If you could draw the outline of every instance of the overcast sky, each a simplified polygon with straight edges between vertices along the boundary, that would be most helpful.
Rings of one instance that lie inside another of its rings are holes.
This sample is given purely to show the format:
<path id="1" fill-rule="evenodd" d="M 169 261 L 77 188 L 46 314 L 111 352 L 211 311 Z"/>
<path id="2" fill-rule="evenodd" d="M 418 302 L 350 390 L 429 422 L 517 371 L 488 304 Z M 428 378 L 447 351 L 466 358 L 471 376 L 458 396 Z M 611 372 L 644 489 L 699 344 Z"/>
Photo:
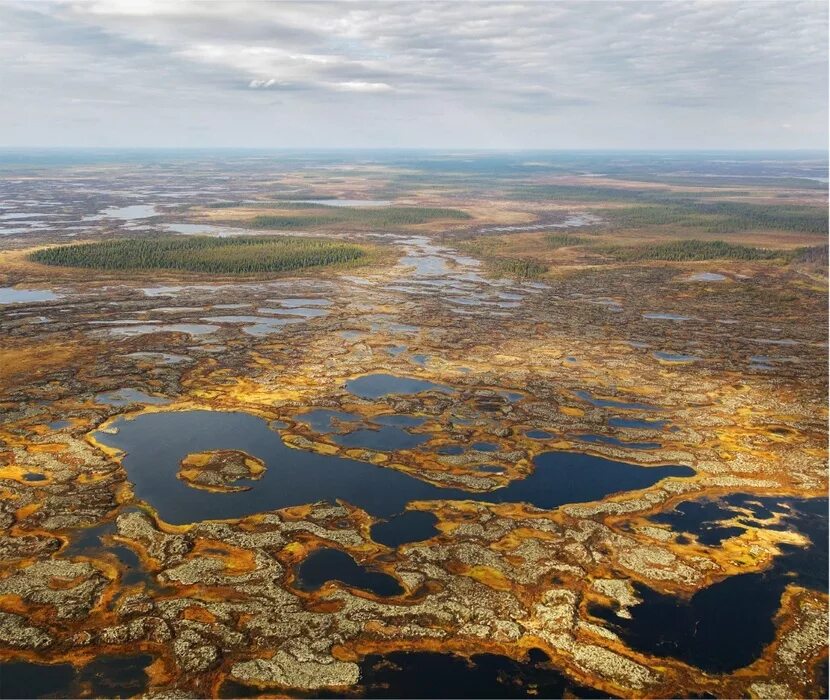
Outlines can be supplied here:
<path id="1" fill-rule="evenodd" d="M 827 3 L 823 1 L 613 2 L 271 2 L 171 0 L 102 0 L 90 2 L 0 1 L 0 144 L 7 146 L 187 146 L 523 148 L 825 148 L 827 144 Z"/>

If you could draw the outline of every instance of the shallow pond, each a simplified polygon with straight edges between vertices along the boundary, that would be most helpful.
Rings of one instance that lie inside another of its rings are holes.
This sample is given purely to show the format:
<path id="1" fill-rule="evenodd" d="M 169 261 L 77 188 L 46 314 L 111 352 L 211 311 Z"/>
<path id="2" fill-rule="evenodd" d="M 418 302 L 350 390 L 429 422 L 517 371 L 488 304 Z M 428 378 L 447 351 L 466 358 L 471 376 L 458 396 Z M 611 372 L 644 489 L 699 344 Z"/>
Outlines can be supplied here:
<path id="1" fill-rule="evenodd" d="M 223 316 L 211 316 L 202 318 L 201 320 L 208 323 L 237 324 L 242 325 L 242 331 L 250 335 L 257 336 L 267 335 L 278 332 L 285 326 L 294 323 L 302 322 L 303 318 L 291 317 L 281 317 L 283 318 L 249 315 L 227 315 Z"/>
<path id="2" fill-rule="evenodd" d="M 275 303 L 282 307 L 289 308 L 316 306 L 329 306 L 333 303 L 328 299 L 324 298 L 310 297 L 304 298 L 296 298 L 274 299 L 266 300 L 270 303 Z"/>
<path id="3" fill-rule="evenodd" d="M 135 352 L 123 356 L 125 357 L 141 361 L 156 363 L 163 365 L 173 365 L 185 363 L 193 363 L 192 359 L 186 356 L 171 353 L 157 352 Z"/>
<path id="4" fill-rule="evenodd" d="M 397 579 L 385 573 L 360 565 L 349 555 L 339 550 L 326 548 L 317 550 L 308 555 L 296 568 L 296 585 L 300 590 L 309 591 L 317 590 L 329 581 L 337 581 L 351 587 L 368 591 L 383 597 L 401 595 L 404 591 Z"/>
<path id="5" fill-rule="evenodd" d="M 212 324 L 182 323 L 176 323 L 172 324 L 142 324 L 113 327 L 107 328 L 104 332 L 112 336 L 125 338 L 154 333 L 167 332 L 184 333 L 192 336 L 205 335 L 218 331 L 220 326 Z"/>
<path id="6" fill-rule="evenodd" d="M 679 512 L 676 522 L 705 533 L 706 518 L 727 514 L 732 507 L 746 508 L 762 519 L 773 511 L 786 513 L 789 526 L 811 539 L 808 547 L 781 546 L 783 554 L 775 558 L 771 568 L 763 572 L 733 576 L 700 591 L 687 600 L 659 593 L 640 584 L 634 585 L 642 602 L 630 609 L 631 620 L 620 619 L 610 608 L 594 607 L 590 612 L 605 621 L 632 648 L 654 655 L 674 657 L 713 673 L 729 672 L 752 663 L 775 636 L 774 617 L 778 610 L 781 596 L 788 585 L 795 584 L 826 592 L 828 588 L 828 542 L 827 499 L 800 500 L 776 498 L 752 498 L 738 495 L 725 499 L 725 503 L 699 501 L 699 507 Z"/>
<path id="7" fill-rule="evenodd" d="M 362 428 L 343 434 L 332 435 L 332 441 L 344 447 L 365 449 L 381 451 L 390 451 L 411 449 L 420 445 L 429 440 L 431 436 L 423 434 L 413 434 L 397 426 L 382 426 L 378 428 Z"/>
<path id="8" fill-rule="evenodd" d="M 535 457 L 533 472 L 527 477 L 490 492 L 476 493 L 454 488 L 438 487 L 405 473 L 338 456 L 325 455 L 288 448 L 263 419 L 241 412 L 195 411 L 143 413 L 131 419 L 120 418 L 112 423 L 115 433 L 97 431 L 94 436 L 102 443 L 126 452 L 123 462 L 137 497 L 155 507 L 162 519 L 178 524 L 217 518 L 239 518 L 258 512 L 319 501 L 347 501 L 381 520 L 404 511 L 407 504 L 417 500 L 468 500 L 498 503 L 527 503 L 547 510 L 566 503 L 593 501 L 615 492 L 644 488 L 664 478 L 692 476 L 695 472 L 687 466 L 642 467 L 578 453 L 548 452 Z M 175 477 L 179 463 L 189 453 L 224 449 L 237 449 L 264 460 L 267 473 L 246 492 L 215 493 L 194 489 Z"/>
<path id="9" fill-rule="evenodd" d="M 697 356 L 687 354 L 666 352 L 664 351 L 658 351 L 653 353 L 653 355 L 656 359 L 672 363 L 688 363 L 693 362 L 699 359 Z"/>
<path id="10" fill-rule="evenodd" d="M 433 514 L 425 511 L 409 510 L 383 521 L 379 521 L 371 527 L 371 536 L 374 541 L 392 548 L 405 544 L 429 539 L 439 533 L 436 527 L 437 517 Z"/>
<path id="11" fill-rule="evenodd" d="M 728 278 L 724 275 L 719 273 L 707 272 L 699 272 L 693 274 L 686 279 L 689 281 L 716 282 L 724 281 Z"/>
<path id="12" fill-rule="evenodd" d="M 213 235 L 221 238 L 222 237 L 238 235 L 250 235 L 250 231 L 230 227 L 207 224 L 179 223 L 167 223 L 162 226 L 170 232 L 188 235 Z"/>
<path id="13" fill-rule="evenodd" d="M 164 397 L 150 395 L 140 390 L 132 388 L 123 388 L 121 389 L 101 393 L 96 395 L 95 402 L 101 404 L 117 407 L 122 407 L 137 403 L 157 405 L 169 404 L 171 400 Z"/>
<path id="14" fill-rule="evenodd" d="M 360 338 L 365 334 L 361 331 L 351 330 L 344 330 L 346 331 L 341 331 L 337 334 L 345 340 L 349 341 L 353 341 Z"/>
<path id="15" fill-rule="evenodd" d="M 377 373 L 362 376 L 346 382 L 346 389 L 351 393 L 364 399 L 373 399 L 389 395 L 410 395 L 428 391 L 435 391 L 450 393 L 454 390 L 451 387 L 426 380 L 384 373 Z"/>
<path id="16" fill-rule="evenodd" d="M 494 452 L 499 449 L 499 445 L 495 443 L 485 442 L 476 442 L 471 445 L 471 449 L 481 452 Z"/>
<path id="17" fill-rule="evenodd" d="M 310 318 L 323 317 L 328 315 L 328 310 L 324 308 L 306 308 L 297 306 L 295 307 L 287 307 L 283 308 L 277 307 L 262 307 L 257 309 L 257 313 L 266 315 L 270 314 L 294 316 L 300 316 L 304 318 Z"/>
<path id="18" fill-rule="evenodd" d="M 667 421 L 661 420 L 651 420 L 635 419 L 619 417 L 612 417 L 608 419 L 608 425 L 612 427 L 636 429 L 644 429 L 661 430 L 667 425 Z"/>
<path id="19" fill-rule="evenodd" d="M 99 215 L 92 218 L 113 218 L 125 220 L 135 220 L 153 217 L 159 214 L 154 205 L 129 205 L 122 207 L 112 207 L 101 211 Z"/>
<path id="20" fill-rule="evenodd" d="M 143 583 L 148 587 L 156 587 L 156 582 L 154 576 L 144 568 L 139 557 L 133 550 L 110 539 L 114 535 L 118 533 L 114 520 L 96 526 L 75 530 L 71 540 L 61 553 L 62 557 L 67 559 L 79 556 L 90 557 L 99 557 L 106 554 L 110 554 L 117 558 L 121 567 L 121 583 L 128 586 Z M 129 508 L 123 512 L 129 512 Z"/>
<path id="21" fill-rule="evenodd" d="M 791 516 L 790 508 L 781 504 L 786 503 L 786 499 L 758 498 L 743 494 L 736 494 L 720 499 L 705 499 L 685 501 L 676 505 L 671 511 L 660 513 L 650 518 L 655 522 L 671 526 L 673 531 L 695 535 L 700 543 L 709 546 L 719 545 L 724 539 L 741 534 L 745 529 L 740 523 L 758 525 L 758 521 L 771 520 L 776 512 Z"/>
<path id="22" fill-rule="evenodd" d="M 58 300 L 63 297 L 49 290 L 29 289 L 23 289 L 12 287 L 0 287 L 0 304 L 34 303 Z"/>

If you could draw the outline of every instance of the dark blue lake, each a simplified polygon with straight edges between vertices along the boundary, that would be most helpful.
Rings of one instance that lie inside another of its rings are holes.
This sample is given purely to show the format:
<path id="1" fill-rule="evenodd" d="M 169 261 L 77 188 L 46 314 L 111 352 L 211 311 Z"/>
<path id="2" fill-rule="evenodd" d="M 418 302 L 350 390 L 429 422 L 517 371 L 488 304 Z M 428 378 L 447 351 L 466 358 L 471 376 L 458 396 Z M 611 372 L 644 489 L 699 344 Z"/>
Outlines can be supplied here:
<path id="1" fill-rule="evenodd" d="M 526 503 L 548 510 L 566 503 L 593 501 L 615 492 L 645 488 L 666 477 L 689 477 L 695 472 L 688 466 L 644 467 L 573 452 L 546 452 L 536 457 L 534 471 L 524 479 L 511 482 L 508 486 L 485 493 L 436 486 L 404 473 L 355 460 L 289 448 L 264 420 L 244 412 L 197 411 L 143 413 L 131 419 L 118 419 L 112 424 L 117 433 L 95 432 L 98 441 L 126 452 L 123 463 L 138 498 L 152 505 L 164 521 L 179 524 L 212 519 L 237 518 L 263 511 L 320 501 L 345 501 L 361 508 L 376 518 L 385 519 L 402 512 L 409 502 L 423 500 L 468 500 L 497 503 Z M 241 450 L 266 462 L 266 474 L 246 492 L 216 493 L 191 488 L 176 477 L 179 462 L 189 453 L 223 449 Z"/>

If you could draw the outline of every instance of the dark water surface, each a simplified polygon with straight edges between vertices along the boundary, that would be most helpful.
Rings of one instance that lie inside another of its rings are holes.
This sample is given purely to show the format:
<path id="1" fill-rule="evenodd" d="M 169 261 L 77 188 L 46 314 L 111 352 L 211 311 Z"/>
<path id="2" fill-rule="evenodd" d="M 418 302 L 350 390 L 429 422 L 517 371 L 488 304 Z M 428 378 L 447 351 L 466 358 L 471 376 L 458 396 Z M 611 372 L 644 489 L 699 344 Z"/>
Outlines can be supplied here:
<path id="1" fill-rule="evenodd" d="M 128 698 L 146 692 L 148 679 L 145 669 L 154 660 L 149 655 L 142 654 L 131 656 L 101 655 L 77 672 L 71 664 L 40 664 L 24 661 L 0 662 L 0 698 L 60 698 L 85 696 L 115 698 Z"/>
<path id="2" fill-rule="evenodd" d="M 775 637 L 774 617 L 779 608 L 781 597 L 787 584 L 795 584 L 828 592 L 828 499 L 757 498 L 738 494 L 726 499 L 726 504 L 701 500 L 699 507 L 680 510 L 685 528 L 705 524 L 707 518 L 721 514 L 730 505 L 755 508 L 756 518 L 775 511 L 786 514 L 789 526 L 810 538 L 808 547 L 780 546 L 783 552 L 767 571 L 733 576 L 700 591 L 687 600 L 659 593 L 640 584 L 634 584 L 642 603 L 631 608 L 632 620 L 619 619 L 611 609 L 595 607 L 590 612 L 605 621 L 632 648 L 655 655 L 674 657 L 711 673 L 729 672 L 752 663 Z M 726 511 L 727 518 L 735 514 Z"/>
<path id="3" fill-rule="evenodd" d="M 427 434 L 413 434 L 406 429 L 420 426 L 426 419 L 404 414 L 391 414 L 377 416 L 367 422 L 358 414 L 328 409 L 316 409 L 309 412 L 297 415 L 295 419 L 308 425 L 317 432 L 329 435 L 331 440 L 340 446 L 386 451 L 411 449 L 422 444 L 432 437 Z"/>
<path id="4" fill-rule="evenodd" d="M 535 469 L 529 476 L 488 493 L 476 493 L 454 488 L 438 487 L 401 472 L 342 457 L 288 448 L 263 419 L 241 412 L 185 411 L 141 414 L 132 419 L 115 420 L 116 433 L 96 432 L 98 441 L 126 452 L 123 463 L 138 498 L 152 505 L 166 522 L 181 524 L 217 518 L 237 518 L 282 507 L 324 501 L 344 500 L 383 520 L 405 510 L 406 504 L 416 500 L 468 500 L 498 503 L 526 503 L 549 510 L 563 504 L 596 500 L 615 492 L 645 488 L 666 477 L 685 477 L 695 474 L 689 466 L 643 467 L 578 453 L 546 452 L 534 459 Z M 222 449 L 238 449 L 263 460 L 267 468 L 265 475 L 245 492 L 215 493 L 194 489 L 176 477 L 178 463 L 189 453 Z"/>
<path id="5" fill-rule="evenodd" d="M 648 403 L 619 401 L 612 399 L 596 398 L 589 392 L 581 390 L 572 392 L 578 397 L 596 407 L 607 408 L 615 408 L 632 410 L 651 411 L 659 411 L 663 409 Z"/>
<path id="6" fill-rule="evenodd" d="M 430 652 L 394 652 L 383 655 L 369 655 L 360 662 L 360 684 L 346 696 L 373 698 L 552 698 L 608 698 L 607 694 L 572 682 L 549 663 L 549 658 L 542 650 L 532 649 L 524 661 L 515 661 L 507 657 L 493 654 L 477 654 L 468 659 L 462 656 Z M 221 687 L 220 696 L 224 698 L 245 698 L 268 694 L 264 691 L 229 680 Z M 343 697 L 340 693 L 324 690 L 313 692 L 314 697 L 326 698 Z"/>
<path id="7" fill-rule="evenodd" d="M 416 378 L 384 373 L 375 373 L 362 376 L 346 382 L 346 389 L 351 393 L 362 398 L 371 399 L 393 394 L 407 395 L 430 391 L 449 393 L 453 391 L 451 387 L 426 380 Z"/>
<path id="8" fill-rule="evenodd" d="M 313 591 L 318 589 L 330 580 L 338 581 L 348 586 L 368 591 L 384 597 L 400 595 L 404 590 L 397 579 L 385 573 L 358 564 L 350 555 L 335 549 L 321 549 L 313 552 L 296 567 L 296 585 L 300 590 Z"/>
<path id="9" fill-rule="evenodd" d="M 607 424 L 612 427 L 646 429 L 661 430 L 666 426 L 667 422 L 662 420 L 647 420 L 617 417 L 610 417 Z"/>
<path id="10" fill-rule="evenodd" d="M 388 520 L 375 523 L 371 529 L 371 536 L 374 541 L 392 548 L 408 543 L 426 540 L 434 536 L 439 532 L 435 526 L 437 522 L 437 518 L 434 514 L 424 511 L 411 510 L 394 516 Z"/>
<path id="11" fill-rule="evenodd" d="M 91 527 L 78 529 L 68 544 L 61 553 L 61 557 L 68 558 L 82 556 L 94 557 L 109 553 L 118 558 L 120 564 L 123 568 L 121 582 L 125 585 L 131 585 L 143 582 L 149 586 L 155 586 L 154 577 L 144 568 L 138 555 L 131 549 L 123 545 L 116 543 L 107 544 L 105 539 L 117 534 L 117 528 L 114 520 Z M 129 512 L 134 509 L 127 508 L 122 512 Z"/>

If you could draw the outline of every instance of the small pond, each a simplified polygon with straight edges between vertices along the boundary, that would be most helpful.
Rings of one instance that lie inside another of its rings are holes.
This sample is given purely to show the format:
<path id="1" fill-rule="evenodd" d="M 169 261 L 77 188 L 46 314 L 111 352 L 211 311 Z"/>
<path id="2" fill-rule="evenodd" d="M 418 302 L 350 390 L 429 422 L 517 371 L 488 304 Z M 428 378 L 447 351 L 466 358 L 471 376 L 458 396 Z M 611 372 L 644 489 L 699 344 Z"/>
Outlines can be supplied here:
<path id="1" fill-rule="evenodd" d="M 317 550 L 308 555 L 296 568 L 296 585 L 300 590 L 309 591 L 317 590 L 329 581 L 337 581 L 350 587 L 364 590 L 382 597 L 401 595 L 404 591 L 397 579 L 383 572 L 360 565 L 349 555 L 339 550 L 326 548 Z"/>
<path id="2" fill-rule="evenodd" d="M 421 379 L 384 373 L 376 373 L 362 376 L 346 382 L 346 388 L 350 393 L 365 399 L 374 399 L 389 395 L 410 395 L 430 391 L 437 391 L 451 394 L 454 390 L 449 386 Z"/>
<path id="3" fill-rule="evenodd" d="M 156 405 L 170 404 L 171 400 L 164 397 L 150 395 L 140 390 L 133 388 L 123 388 L 116 390 L 110 391 L 97 394 L 95 398 L 96 403 L 117 407 L 122 407 L 137 403 Z"/>
<path id="4" fill-rule="evenodd" d="M 12 287 L 0 287 L 0 304 L 36 303 L 41 302 L 60 300 L 63 296 L 49 290 L 31 289 L 23 289 Z"/>

